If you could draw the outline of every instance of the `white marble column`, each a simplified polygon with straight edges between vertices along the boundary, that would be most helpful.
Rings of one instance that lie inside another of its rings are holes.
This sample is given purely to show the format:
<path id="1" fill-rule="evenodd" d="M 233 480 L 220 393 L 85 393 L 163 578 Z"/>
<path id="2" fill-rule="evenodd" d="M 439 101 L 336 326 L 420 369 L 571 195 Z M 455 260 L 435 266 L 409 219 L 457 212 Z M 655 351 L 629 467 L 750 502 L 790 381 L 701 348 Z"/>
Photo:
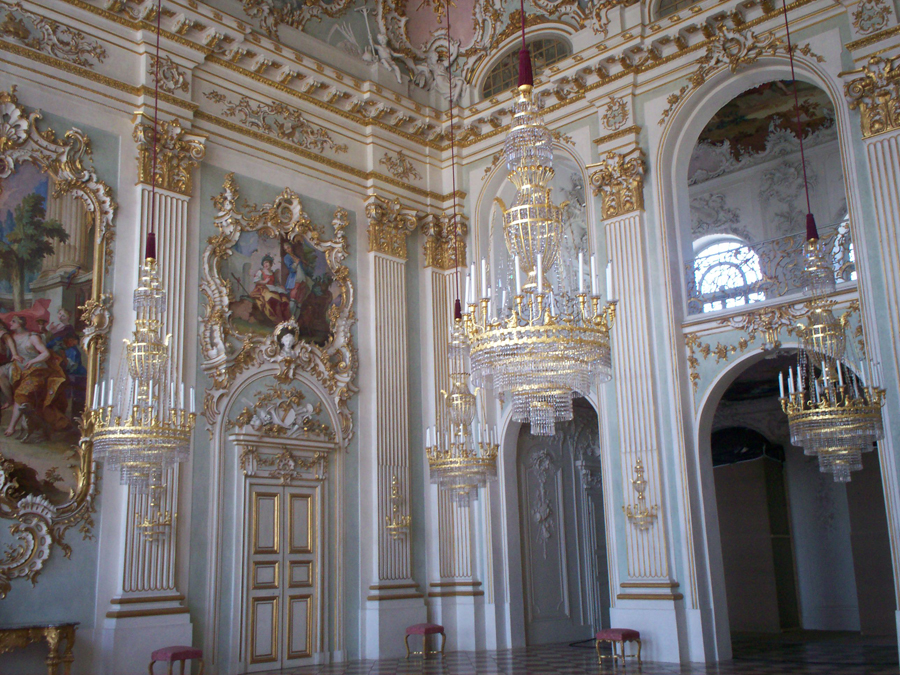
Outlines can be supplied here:
<path id="1" fill-rule="evenodd" d="M 409 515 L 410 472 L 409 468 L 408 371 L 409 367 L 406 270 L 407 252 L 406 239 L 416 226 L 415 212 L 402 206 L 397 198 L 392 200 L 372 195 L 367 202 L 369 257 L 366 282 L 371 290 L 373 320 L 367 335 L 362 338 L 372 361 L 371 377 L 367 383 L 374 395 L 365 425 L 369 431 L 370 449 L 361 451 L 360 477 L 370 488 L 362 495 L 361 528 L 363 532 L 360 569 L 370 577 L 362 609 L 363 655 L 368 658 L 405 655 L 404 638 L 406 626 L 426 620 L 423 595 L 412 577 L 411 560 L 411 532 L 405 531 L 394 537 L 388 529 L 386 519 L 395 515 L 391 498 L 392 484 L 396 480 L 398 517 Z"/>

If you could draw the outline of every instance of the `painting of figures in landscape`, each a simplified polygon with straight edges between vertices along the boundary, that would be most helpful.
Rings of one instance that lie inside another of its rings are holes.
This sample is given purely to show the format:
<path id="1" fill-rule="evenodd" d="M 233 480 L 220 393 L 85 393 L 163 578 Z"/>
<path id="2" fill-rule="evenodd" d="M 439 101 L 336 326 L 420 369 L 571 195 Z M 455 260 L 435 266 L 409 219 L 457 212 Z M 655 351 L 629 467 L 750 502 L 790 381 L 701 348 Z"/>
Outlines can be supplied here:
<path id="1" fill-rule="evenodd" d="M 300 327 L 300 339 L 323 346 L 331 336 L 329 310 L 341 303 L 341 289 L 328 265 L 325 254 L 313 247 L 301 237 L 290 240 L 286 238 L 270 238 L 255 232 L 242 232 L 231 256 L 223 263 L 222 276 L 231 282 L 233 297 L 230 307 L 235 328 L 244 333 L 267 335 L 281 322 L 294 318 Z"/>
<path id="2" fill-rule="evenodd" d="M 17 483 L 15 500 L 30 494 L 46 496 L 53 504 L 65 501 L 76 484 L 77 450 L 80 420 L 85 407 L 87 383 L 87 359 L 81 344 L 83 326 L 78 308 L 90 297 L 93 272 L 93 222 L 80 201 L 69 195 L 53 198 L 53 179 L 32 164 L 23 164 L 9 177 L 0 182 L 0 455 L 12 463 L 12 477 Z"/>

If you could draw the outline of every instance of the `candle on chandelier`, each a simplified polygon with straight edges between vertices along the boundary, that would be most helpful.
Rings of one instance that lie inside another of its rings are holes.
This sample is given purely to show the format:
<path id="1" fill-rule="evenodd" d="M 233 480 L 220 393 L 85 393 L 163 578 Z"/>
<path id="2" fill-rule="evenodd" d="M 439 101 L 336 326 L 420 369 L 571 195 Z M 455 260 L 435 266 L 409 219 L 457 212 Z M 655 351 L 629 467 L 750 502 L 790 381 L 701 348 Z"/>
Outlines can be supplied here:
<path id="1" fill-rule="evenodd" d="M 784 398 L 784 386 L 783 373 L 779 371 L 779 386 L 780 398 Z"/>
<path id="2" fill-rule="evenodd" d="M 542 254 L 538 253 L 536 256 L 536 261 L 537 265 L 536 269 L 537 285 L 537 292 L 541 293 L 543 289 L 543 285 L 542 283 L 543 277 Z"/>
<path id="3" fill-rule="evenodd" d="M 486 263 L 486 261 L 483 257 L 481 260 L 481 297 L 486 299 L 488 297 L 487 288 Z"/>
<path id="4" fill-rule="evenodd" d="M 838 380 L 839 386 L 843 388 L 844 384 L 842 373 L 841 364 L 839 361 L 837 364 L 837 368 Z"/>
<path id="5" fill-rule="evenodd" d="M 578 256 L 578 291 L 580 295 L 584 292 L 583 269 L 584 262 L 583 257 L 583 251 L 579 251 Z"/>
<path id="6" fill-rule="evenodd" d="M 195 405 L 195 392 L 194 387 L 190 387 L 190 414 L 196 414 Z"/>
<path id="7" fill-rule="evenodd" d="M 479 446 L 482 444 L 482 428 L 480 424 L 478 424 L 476 428 L 477 444 L 478 442 Z"/>
<path id="8" fill-rule="evenodd" d="M 100 383 L 95 383 L 93 392 L 93 396 L 92 400 L 93 404 L 93 408 L 91 408 L 95 410 L 102 406 L 102 401 L 99 397 L 100 389 Z"/>
<path id="9" fill-rule="evenodd" d="M 466 305 L 471 304 L 470 295 L 470 291 L 471 277 L 467 273 L 465 281 L 465 290 L 464 297 Z"/>
<path id="10" fill-rule="evenodd" d="M 432 446 L 431 439 L 431 430 L 430 428 L 426 428 L 426 443 L 425 441 L 426 448 L 430 448 Z"/>
<path id="11" fill-rule="evenodd" d="M 591 292 L 592 296 L 596 297 L 598 295 L 597 286 L 596 259 L 595 255 L 591 255 L 590 262 L 591 288 Z"/>
<path id="12" fill-rule="evenodd" d="M 101 402 L 106 399 L 106 381 L 101 382 L 100 399 Z"/>
<path id="13" fill-rule="evenodd" d="M 179 408 L 184 411 L 184 385 L 183 381 L 180 385 Z"/>
<path id="14" fill-rule="evenodd" d="M 521 275 L 519 255 L 517 254 L 514 261 L 515 267 L 516 294 L 520 296 L 522 292 Z"/>
<path id="15" fill-rule="evenodd" d="M 794 384 L 793 371 L 792 367 L 789 368 L 788 381 L 788 390 L 790 394 L 795 394 Z"/>
<path id="16" fill-rule="evenodd" d="M 614 299 L 612 287 L 611 259 L 607 264 L 606 269 L 606 284 L 607 300 L 610 301 Z"/>

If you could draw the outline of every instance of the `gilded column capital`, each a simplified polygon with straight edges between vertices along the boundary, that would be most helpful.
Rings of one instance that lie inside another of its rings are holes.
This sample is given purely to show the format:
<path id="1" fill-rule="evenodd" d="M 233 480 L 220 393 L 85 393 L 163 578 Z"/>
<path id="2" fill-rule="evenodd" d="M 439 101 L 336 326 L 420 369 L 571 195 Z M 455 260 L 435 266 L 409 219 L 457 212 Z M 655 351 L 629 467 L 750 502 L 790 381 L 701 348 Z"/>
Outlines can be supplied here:
<path id="1" fill-rule="evenodd" d="M 371 195 L 366 206 L 366 215 L 368 223 L 369 251 L 390 255 L 406 260 L 408 255 L 406 238 L 416 229 L 417 221 L 415 210 L 403 206 L 398 198 L 388 199 L 375 195 Z"/>
<path id="2" fill-rule="evenodd" d="M 466 266 L 466 237 L 468 233 L 468 219 L 462 214 L 453 215 L 443 214 L 429 214 L 423 219 L 422 230 L 426 237 L 424 246 L 425 268 L 431 267 L 441 270 L 448 270 Z"/>
<path id="3" fill-rule="evenodd" d="M 155 183 L 157 187 L 187 196 L 192 194 L 192 171 L 205 156 L 205 135 L 193 134 L 184 129 L 177 118 L 170 121 L 159 121 L 159 126 Z M 133 130 L 133 138 L 138 147 L 139 182 L 148 185 L 152 184 L 154 141 L 154 126 L 151 121 L 145 121 L 146 115 L 140 114 Z"/>
<path id="4" fill-rule="evenodd" d="M 848 74 L 862 74 L 845 84 L 845 93 L 851 109 L 859 109 L 861 116 L 861 127 L 863 138 L 868 138 L 883 133 L 900 129 L 900 69 L 895 67 L 895 59 L 886 59 L 879 56 L 872 56 L 864 67 Z"/>
<path id="5" fill-rule="evenodd" d="M 592 166 L 599 167 L 589 177 L 594 196 L 602 196 L 602 218 L 608 219 L 631 212 L 641 210 L 643 206 L 643 184 L 646 171 L 646 163 L 643 150 L 638 147 L 624 153 L 609 151 L 602 162 Z"/>

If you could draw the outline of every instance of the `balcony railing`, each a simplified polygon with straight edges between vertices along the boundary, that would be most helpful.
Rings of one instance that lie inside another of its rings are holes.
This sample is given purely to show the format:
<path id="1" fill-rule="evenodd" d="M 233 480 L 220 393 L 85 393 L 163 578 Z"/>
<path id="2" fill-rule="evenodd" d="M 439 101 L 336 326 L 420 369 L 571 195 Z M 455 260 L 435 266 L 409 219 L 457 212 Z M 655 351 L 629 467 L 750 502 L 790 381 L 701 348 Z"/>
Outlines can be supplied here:
<path id="1" fill-rule="evenodd" d="M 801 293 L 804 286 L 803 280 L 805 231 L 772 240 L 746 245 L 732 239 L 718 242 L 704 249 L 704 254 L 693 259 L 685 267 L 689 315 L 711 312 Z M 820 229 L 820 246 L 831 253 L 836 284 L 856 280 L 855 260 L 848 221 L 844 221 L 838 225 Z"/>

